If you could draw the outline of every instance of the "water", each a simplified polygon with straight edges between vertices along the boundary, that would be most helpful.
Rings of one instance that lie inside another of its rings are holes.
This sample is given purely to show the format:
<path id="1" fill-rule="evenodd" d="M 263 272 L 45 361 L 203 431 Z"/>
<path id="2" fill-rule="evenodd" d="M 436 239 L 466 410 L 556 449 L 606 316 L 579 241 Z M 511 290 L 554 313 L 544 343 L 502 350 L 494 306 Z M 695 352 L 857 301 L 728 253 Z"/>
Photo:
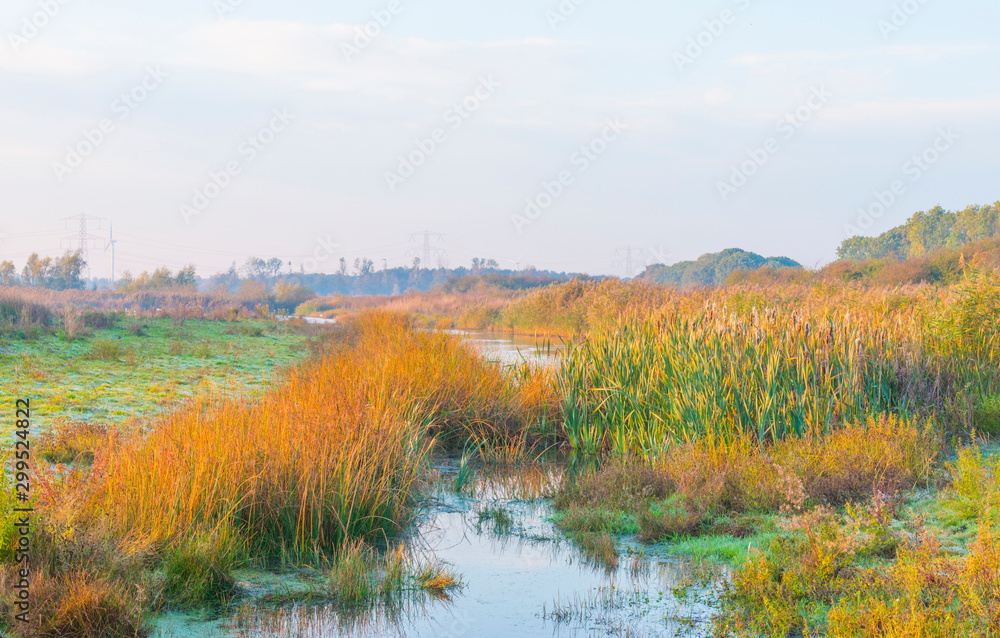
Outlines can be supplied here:
<path id="1" fill-rule="evenodd" d="M 444 333 L 461 336 L 462 341 L 481 352 L 485 359 L 505 364 L 515 364 L 523 362 L 534 364 L 552 364 L 566 347 L 559 341 L 545 341 L 532 337 L 505 335 L 495 333 L 471 331 L 447 330 Z M 338 320 L 297 315 L 295 318 L 301 319 L 311 324 L 335 324 Z M 288 316 L 279 318 L 287 321 Z"/>
<path id="2" fill-rule="evenodd" d="M 532 337 L 513 336 L 482 332 L 454 331 L 445 331 L 450 334 L 460 335 L 463 342 L 481 352 L 485 359 L 505 364 L 516 364 L 524 362 L 531 364 L 551 365 L 555 363 L 559 354 L 566 348 L 560 341 L 548 342 Z"/>
<path id="3" fill-rule="evenodd" d="M 438 486 L 414 531 L 404 540 L 414 552 L 430 554 L 452 566 L 462 577 L 463 586 L 442 595 L 421 594 L 393 605 L 376 605 L 360 609 L 327 605 L 261 605 L 244 609 L 244 613 L 204 621 L 174 614 L 160 620 L 160 636 L 208 636 L 252 638 L 343 636 L 402 637 L 411 638 L 599 636 L 707 636 L 721 572 L 632 544 L 619 545 L 620 558 L 617 568 L 590 560 L 551 523 L 552 512 L 547 499 L 561 477 L 562 465 L 541 463 L 513 470 L 478 473 L 469 494 L 456 495 L 449 487 L 457 471 L 457 459 L 448 458 L 437 464 Z M 257 594 L 276 590 L 274 579 L 263 578 L 252 584 Z M 482 513 L 504 511 L 503 525 Z"/>
<path id="4" fill-rule="evenodd" d="M 294 317 L 288 316 L 279 316 L 278 319 L 283 321 L 288 320 L 293 318 L 302 320 L 310 324 L 316 324 L 320 325 L 327 324 L 334 324 L 338 321 L 334 318 L 326 318 L 296 315 Z"/>
<path id="5" fill-rule="evenodd" d="M 348 608 L 332 604 L 263 604 L 260 597 L 286 590 L 319 589 L 324 585 L 318 574 L 250 574 L 241 576 L 244 594 L 241 613 L 234 609 L 213 619 L 171 613 L 159 618 L 157 635 L 164 637 L 275 638 L 335 636 L 429 638 L 489 637 L 650 636 L 707 636 L 722 573 L 717 566 L 693 563 L 668 555 L 662 548 L 644 547 L 634 542 L 618 542 L 619 563 L 615 568 L 590 559 L 553 524 L 549 499 L 562 477 L 563 467 L 560 463 L 539 463 L 505 471 L 478 471 L 470 489 L 459 496 L 450 487 L 459 467 L 457 458 L 441 458 L 436 466 L 436 486 L 415 528 L 403 541 L 414 551 L 448 563 L 462 578 L 463 586 L 440 595 L 421 593 L 394 603 Z M 560 348 L 539 349 L 534 338 L 514 338 L 485 333 L 455 332 L 489 359 L 503 363 L 555 364 Z M 503 511 L 503 524 L 484 514 Z"/>

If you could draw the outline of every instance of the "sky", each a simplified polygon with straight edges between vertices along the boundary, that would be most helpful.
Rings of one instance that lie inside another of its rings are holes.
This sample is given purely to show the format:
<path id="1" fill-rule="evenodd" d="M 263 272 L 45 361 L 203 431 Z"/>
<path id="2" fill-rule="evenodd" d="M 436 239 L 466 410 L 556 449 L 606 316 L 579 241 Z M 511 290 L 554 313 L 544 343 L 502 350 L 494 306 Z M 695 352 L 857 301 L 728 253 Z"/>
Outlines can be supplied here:
<path id="1" fill-rule="evenodd" d="M 340 259 L 371 258 L 377 267 L 409 265 L 429 230 L 436 256 L 454 268 L 481 256 L 505 266 L 628 276 L 647 263 L 672 263 L 734 246 L 815 266 L 834 260 L 838 245 L 851 234 L 878 234 L 937 204 L 949 209 L 997 202 L 998 135 L 1000 131 L 1000 5 L 994 0 L 844 0 L 834 3 L 763 0 L 674 1 L 618 0 L 383 0 L 343 3 L 296 0 L 174 0 L 169 3 L 67 0 L 6 0 L 0 21 L 0 257 L 21 266 L 32 251 L 51 256 L 80 245 L 78 215 L 88 215 L 90 275 L 110 277 L 113 227 L 116 274 L 192 264 L 206 277 L 250 256 L 281 257 L 294 271 L 334 272 Z"/>

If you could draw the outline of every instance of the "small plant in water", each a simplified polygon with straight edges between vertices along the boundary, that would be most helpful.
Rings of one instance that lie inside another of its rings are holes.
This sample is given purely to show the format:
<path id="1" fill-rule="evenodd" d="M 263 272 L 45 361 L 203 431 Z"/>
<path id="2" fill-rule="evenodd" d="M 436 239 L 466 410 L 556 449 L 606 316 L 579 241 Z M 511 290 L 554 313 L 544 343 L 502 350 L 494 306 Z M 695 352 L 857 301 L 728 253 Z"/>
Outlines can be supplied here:
<path id="1" fill-rule="evenodd" d="M 619 556 L 614 538 L 609 532 L 595 533 L 582 532 L 575 535 L 574 539 L 579 546 L 586 560 L 602 566 L 608 571 L 617 570 L 619 563 Z"/>
<path id="2" fill-rule="evenodd" d="M 380 554 L 360 541 L 355 540 L 344 545 L 338 554 L 330 573 L 330 594 L 341 602 L 351 604 L 369 603 L 379 598 L 386 599 L 397 597 L 409 590 L 424 590 L 437 593 L 459 586 L 461 578 L 448 567 L 434 560 L 423 560 L 414 558 L 402 547 Z"/>
<path id="3" fill-rule="evenodd" d="M 485 507 L 480 509 L 477 513 L 477 530 L 481 531 L 484 524 L 488 525 L 491 532 L 497 535 L 508 535 L 513 531 L 514 525 L 514 519 L 506 509 L 501 506 L 494 507 Z"/>
<path id="4" fill-rule="evenodd" d="M 467 445 L 460 459 L 458 471 L 452 483 L 453 488 L 456 493 L 461 493 L 468 488 L 471 496 L 472 487 L 469 483 L 473 476 L 472 462 L 478 453 L 482 443 L 481 442 L 471 445 Z"/>

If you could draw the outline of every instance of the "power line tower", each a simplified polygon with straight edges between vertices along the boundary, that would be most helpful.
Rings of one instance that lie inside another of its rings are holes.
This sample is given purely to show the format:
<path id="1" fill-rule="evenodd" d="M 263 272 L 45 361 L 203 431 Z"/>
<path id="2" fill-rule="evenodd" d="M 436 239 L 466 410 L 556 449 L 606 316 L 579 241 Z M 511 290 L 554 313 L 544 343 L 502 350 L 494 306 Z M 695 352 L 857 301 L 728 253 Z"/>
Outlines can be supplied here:
<path id="1" fill-rule="evenodd" d="M 438 259 L 439 265 L 446 264 L 448 254 L 446 250 L 434 247 L 433 243 L 439 244 L 444 242 L 445 235 L 438 233 L 433 233 L 426 229 L 424 232 L 411 235 L 409 239 L 410 243 L 417 243 L 419 237 L 422 237 L 422 250 L 412 249 L 406 252 L 406 257 L 417 257 L 422 259 L 421 264 L 424 268 L 431 268 L 431 263 L 432 257 Z"/>
<path id="2" fill-rule="evenodd" d="M 619 259 L 612 264 L 612 268 L 624 268 L 626 280 L 634 277 L 636 267 L 645 267 L 647 264 L 646 260 L 649 256 L 649 252 L 645 249 L 635 248 L 631 246 L 627 246 L 614 250 L 614 256 Z"/>
<path id="3" fill-rule="evenodd" d="M 102 237 L 88 233 L 88 222 L 97 222 L 99 227 L 104 218 L 94 217 L 82 213 L 79 215 L 62 218 L 68 230 L 70 221 L 79 221 L 79 232 L 75 235 L 61 238 L 60 245 L 63 241 L 76 242 L 78 251 L 83 259 L 87 264 L 89 279 L 91 272 L 89 257 L 89 247 L 91 242 L 95 242 L 104 238 Z"/>

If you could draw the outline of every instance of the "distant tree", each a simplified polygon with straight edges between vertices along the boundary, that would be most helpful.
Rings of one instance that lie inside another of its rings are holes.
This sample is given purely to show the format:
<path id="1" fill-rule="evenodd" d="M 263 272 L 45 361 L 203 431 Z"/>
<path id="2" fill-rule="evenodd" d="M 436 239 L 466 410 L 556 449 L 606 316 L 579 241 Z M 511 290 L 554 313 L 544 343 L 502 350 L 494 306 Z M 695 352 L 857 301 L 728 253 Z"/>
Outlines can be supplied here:
<path id="1" fill-rule="evenodd" d="M 705 286 L 723 285 L 732 273 L 743 271 L 754 271 L 763 267 L 782 268 L 801 268 L 800 264 L 786 257 L 765 258 L 759 254 L 732 247 L 721 252 L 702 255 L 696 261 L 684 261 L 669 266 L 658 264 L 650 266 L 637 278 L 641 281 L 680 287 Z"/>
<path id="2" fill-rule="evenodd" d="M 131 271 L 126 269 L 120 276 L 117 282 L 118 289 L 125 290 L 130 289 L 133 285 L 135 281 L 135 278 Z"/>
<path id="3" fill-rule="evenodd" d="M 267 262 L 259 257 L 249 257 L 241 270 L 241 274 L 247 279 L 256 280 L 263 280 L 266 278 L 267 270 Z"/>
<path id="4" fill-rule="evenodd" d="M 264 270 L 269 278 L 273 279 L 277 278 L 280 274 L 281 269 L 284 263 L 282 259 L 275 257 L 267 260 Z"/>
<path id="5" fill-rule="evenodd" d="M 365 258 L 356 258 L 354 262 L 354 275 L 364 277 L 371 275 L 374 271 L 374 264 L 372 260 Z"/>
<path id="6" fill-rule="evenodd" d="M 19 283 L 19 279 L 15 265 L 12 261 L 4 261 L 0 263 L 0 285 L 7 286 L 14 286 Z"/>
<path id="7" fill-rule="evenodd" d="M 253 279 L 248 279 L 241 282 L 237 294 L 239 298 L 245 301 L 257 301 L 264 302 L 267 298 L 267 290 L 264 283 Z"/>
<path id="8" fill-rule="evenodd" d="M 843 241 L 837 251 L 838 257 L 843 260 L 858 261 L 877 259 L 903 260 L 927 255 L 942 249 L 957 249 L 971 242 L 982 241 L 1000 236 L 1000 201 L 990 206 L 970 206 L 960 211 L 953 212 L 937 206 L 927 211 L 916 212 L 903 224 L 874 237 L 854 236 Z"/>
<path id="9" fill-rule="evenodd" d="M 81 290 L 85 288 L 85 282 L 82 277 L 82 271 L 87 266 L 80 251 L 73 252 L 67 251 L 64 255 L 58 258 L 51 267 L 46 278 L 46 286 L 58 290 L 65 290 L 74 289 Z"/>
<path id="10" fill-rule="evenodd" d="M 192 288 L 197 286 L 197 282 L 196 269 L 193 263 L 180 270 L 177 274 L 175 280 L 176 285 L 182 287 L 190 287 Z"/>
<path id="11" fill-rule="evenodd" d="M 36 253 L 32 253 L 29 257 L 23 270 L 21 279 L 25 286 L 38 287 L 44 286 L 51 266 L 51 258 L 47 257 L 43 259 Z"/>
<path id="12" fill-rule="evenodd" d="M 168 268 L 164 266 L 158 268 L 150 275 L 142 278 L 146 279 L 146 288 L 157 290 L 171 287 L 175 282 L 172 271 Z M 147 274 L 143 273 L 144 277 Z"/>
<path id="13" fill-rule="evenodd" d="M 304 286 L 296 284 L 288 283 L 281 279 L 275 286 L 272 293 L 274 301 L 274 305 L 278 308 L 293 312 L 298 306 L 315 297 L 315 293 L 310 289 Z"/>

